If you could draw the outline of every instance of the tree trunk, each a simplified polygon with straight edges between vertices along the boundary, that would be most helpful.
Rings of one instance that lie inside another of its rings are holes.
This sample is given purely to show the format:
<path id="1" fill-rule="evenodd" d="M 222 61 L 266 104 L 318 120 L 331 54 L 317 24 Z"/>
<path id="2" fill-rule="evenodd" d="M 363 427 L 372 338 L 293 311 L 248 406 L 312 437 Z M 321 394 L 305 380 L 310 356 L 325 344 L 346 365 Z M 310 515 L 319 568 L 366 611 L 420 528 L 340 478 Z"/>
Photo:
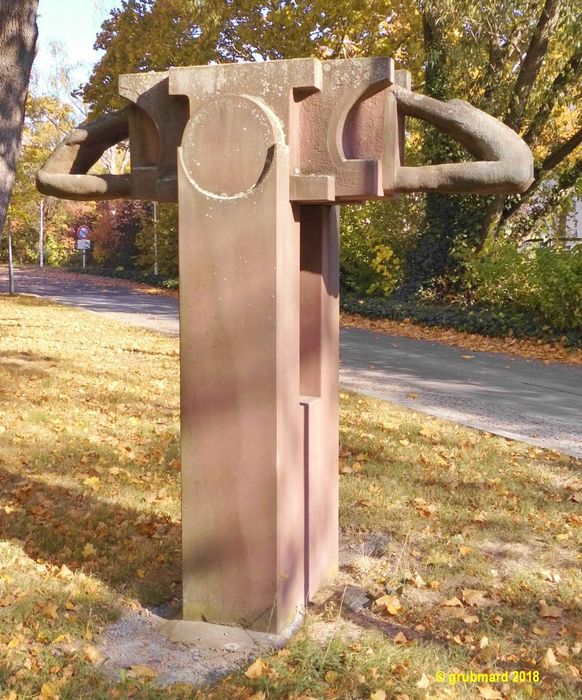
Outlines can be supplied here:
<path id="1" fill-rule="evenodd" d="M 36 19 L 38 0 L 18 0 L 17 2 L 9 1 L 0 2 L 0 230 L 3 229 L 14 182 L 17 159 L 19 154 L 29 79 L 35 53 L 37 34 Z"/>

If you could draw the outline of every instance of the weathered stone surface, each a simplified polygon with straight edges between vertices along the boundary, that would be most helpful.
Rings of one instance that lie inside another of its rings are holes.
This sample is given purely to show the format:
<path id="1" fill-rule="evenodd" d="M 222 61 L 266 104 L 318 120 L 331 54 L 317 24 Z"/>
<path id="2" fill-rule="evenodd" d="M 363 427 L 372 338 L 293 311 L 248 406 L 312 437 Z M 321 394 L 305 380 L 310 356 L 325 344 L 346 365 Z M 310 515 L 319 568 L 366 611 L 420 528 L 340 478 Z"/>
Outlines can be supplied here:
<path id="1" fill-rule="evenodd" d="M 409 73 L 395 70 L 389 57 L 322 62 L 315 59 L 173 68 L 166 72 L 120 76 L 120 93 L 132 102 L 128 108 L 77 128 L 56 150 L 38 174 L 38 188 L 48 194 L 78 199 L 129 197 L 179 202 L 180 232 L 181 415 L 183 507 L 184 616 L 280 633 L 301 614 L 302 606 L 336 570 L 338 555 L 338 345 L 339 247 L 337 203 L 359 202 L 409 191 L 480 192 L 523 191 L 531 181 L 531 152 L 513 131 L 463 101 L 444 103 L 411 92 Z M 456 137 L 479 161 L 412 168 L 403 164 L 405 116 L 422 118 Z M 129 136 L 132 174 L 97 177 L 86 173 L 107 147 Z"/>

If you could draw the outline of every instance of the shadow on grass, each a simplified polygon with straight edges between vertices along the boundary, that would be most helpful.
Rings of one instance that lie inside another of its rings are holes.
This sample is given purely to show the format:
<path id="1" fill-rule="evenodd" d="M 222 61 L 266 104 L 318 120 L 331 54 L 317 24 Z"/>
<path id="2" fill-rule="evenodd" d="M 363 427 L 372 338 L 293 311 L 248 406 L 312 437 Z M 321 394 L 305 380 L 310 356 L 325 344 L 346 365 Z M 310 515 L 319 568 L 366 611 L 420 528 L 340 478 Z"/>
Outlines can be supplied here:
<path id="1" fill-rule="evenodd" d="M 0 468 L 0 491 L 3 495 L 4 507 L 0 521 L 0 539 L 20 541 L 27 555 L 39 563 L 49 563 L 58 567 L 65 565 L 72 571 L 80 570 L 92 574 L 121 593 L 134 595 L 144 604 L 155 604 L 179 594 L 181 567 L 180 525 L 167 517 L 132 509 L 110 502 L 84 490 L 48 484 L 38 478 L 21 476 Z"/>

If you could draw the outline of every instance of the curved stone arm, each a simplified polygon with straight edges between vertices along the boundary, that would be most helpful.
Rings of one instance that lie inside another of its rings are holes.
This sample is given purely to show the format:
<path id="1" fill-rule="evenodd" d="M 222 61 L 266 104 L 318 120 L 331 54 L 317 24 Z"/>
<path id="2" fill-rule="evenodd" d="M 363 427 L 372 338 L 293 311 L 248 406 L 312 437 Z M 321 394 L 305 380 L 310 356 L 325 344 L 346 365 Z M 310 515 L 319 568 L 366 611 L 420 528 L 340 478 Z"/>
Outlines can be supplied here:
<path id="1" fill-rule="evenodd" d="M 57 147 L 37 173 L 37 187 L 42 194 L 74 200 L 95 200 L 131 197 L 131 175 L 89 175 L 85 174 L 98 160 L 108 148 L 127 138 L 129 134 L 128 115 L 131 106 L 85 123 L 72 131 Z"/>
<path id="2" fill-rule="evenodd" d="M 427 192 L 466 193 L 486 194 L 524 192 L 533 181 L 533 157 L 527 145 L 513 130 L 493 117 L 462 100 L 444 102 L 395 86 L 394 90 L 399 114 L 418 118 L 433 124 L 440 130 L 451 135 L 479 160 L 475 162 L 469 162 L 412 167 L 402 166 L 396 169 L 394 191 L 399 192 L 423 191 Z"/>

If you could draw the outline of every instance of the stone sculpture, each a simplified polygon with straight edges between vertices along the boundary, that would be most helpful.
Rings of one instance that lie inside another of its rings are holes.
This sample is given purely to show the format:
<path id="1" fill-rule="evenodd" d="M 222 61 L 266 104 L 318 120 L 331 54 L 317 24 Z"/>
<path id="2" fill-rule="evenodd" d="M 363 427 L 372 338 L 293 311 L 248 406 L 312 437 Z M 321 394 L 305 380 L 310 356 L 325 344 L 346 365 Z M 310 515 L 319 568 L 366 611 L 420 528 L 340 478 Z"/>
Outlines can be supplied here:
<path id="1" fill-rule="evenodd" d="M 81 125 L 62 142 L 38 173 L 38 187 L 44 194 L 73 199 L 135 198 L 179 203 L 182 470 L 183 474 L 183 616 L 280 633 L 293 621 L 305 602 L 336 571 L 338 554 L 338 203 L 360 202 L 413 191 L 494 193 L 525 191 L 533 179 L 531 151 L 512 130 L 461 100 L 445 103 L 411 92 L 408 71 L 396 71 L 390 58 L 321 61 L 310 59 L 173 68 L 166 72 L 119 76 L 119 91 L 130 103 L 125 109 Z M 404 125 L 406 116 L 418 117 L 451 134 L 477 158 L 473 162 L 416 167 L 403 164 Z M 108 147 L 129 137 L 132 173 L 125 175 L 94 175 L 87 172 Z"/>

